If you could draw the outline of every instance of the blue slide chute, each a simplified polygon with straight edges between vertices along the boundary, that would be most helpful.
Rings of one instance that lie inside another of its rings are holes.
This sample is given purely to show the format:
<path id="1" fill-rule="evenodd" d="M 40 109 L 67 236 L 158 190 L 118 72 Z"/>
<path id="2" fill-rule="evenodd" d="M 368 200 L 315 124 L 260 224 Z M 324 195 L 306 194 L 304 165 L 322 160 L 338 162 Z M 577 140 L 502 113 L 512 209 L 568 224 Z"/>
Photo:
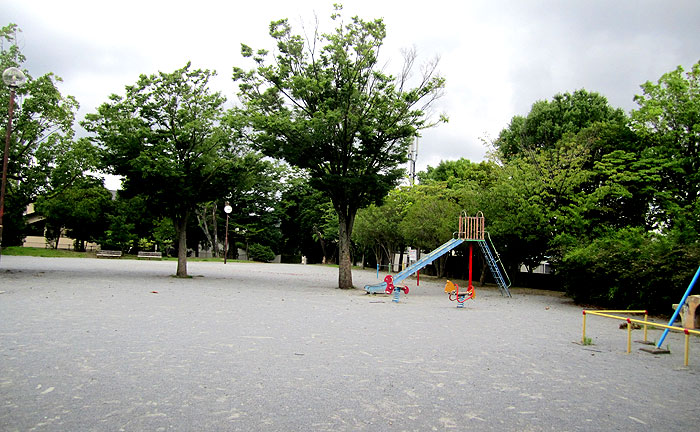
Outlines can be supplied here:
<path id="1" fill-rule="evenodd" d="M 465 240 L 457 238 L 453 238 L 428 254 L 426 255 L 397 274 L 393 279 L 394 284 L 398 284 L 409 276 L 415 273 L 424 267 L 430 264 L 435 260 L 454 249 L 465 241 Z M 365 291 L 369 294 L 384 293 L 387 286 L 386 281 L 378 284 L 365 286 Z"/>

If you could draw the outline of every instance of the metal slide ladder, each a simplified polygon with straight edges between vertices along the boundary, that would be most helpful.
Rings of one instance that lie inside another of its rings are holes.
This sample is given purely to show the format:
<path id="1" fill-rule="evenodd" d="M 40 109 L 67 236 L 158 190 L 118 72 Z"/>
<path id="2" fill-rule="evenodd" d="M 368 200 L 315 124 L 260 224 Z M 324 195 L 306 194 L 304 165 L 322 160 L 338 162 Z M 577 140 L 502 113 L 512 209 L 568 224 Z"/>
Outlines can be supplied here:
<path id="1" fill-rule="evenodd" d="M 415 273 L 422 268 L 432 263 L 436 259 L 460 245 L 465 240 L 457 238 L 453 238 L 436 249 L 432 251 L 394 276 L 393 281 L 396 285 L 407 277 Z M 383 282 L 375 285 L 369 285 L 365 286 L 365 291 L 368 293 L 382 293 L 386 290 L 387 282 Z"/>
<path id="2" fill-rule="evenodd" d="M 509 278 L 498 253 L 495 248 L 487 231 L 486 233 L 489 240 L 478 241 L 480 247 L 486 260 L 491 272 L 499 287 L 502 296 L 512 297 L 509 289 L 511 282 Z M 493 253 L 492 255 L 491 249 L 493 249 Z"/>

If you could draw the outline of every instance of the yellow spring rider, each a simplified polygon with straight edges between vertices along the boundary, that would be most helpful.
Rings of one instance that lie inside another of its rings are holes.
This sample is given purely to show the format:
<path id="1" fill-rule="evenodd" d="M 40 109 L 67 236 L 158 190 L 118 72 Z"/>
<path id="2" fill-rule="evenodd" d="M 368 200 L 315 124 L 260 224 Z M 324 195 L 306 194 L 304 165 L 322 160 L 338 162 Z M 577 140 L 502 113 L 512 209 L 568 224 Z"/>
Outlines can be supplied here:
<path id="1" fill-rule="evenodd" d="M 461 291 L 458 285 L 449 280 L 448 279 L 445 288 L 445 292 L 448 293 L 450 301 L 458 301 L 457 308 L 463 308 L 466 301 L 470 299 L 474 299 L 475 295 L 474 287 L 470 283 L 468 287 L 465 291 Z"/>

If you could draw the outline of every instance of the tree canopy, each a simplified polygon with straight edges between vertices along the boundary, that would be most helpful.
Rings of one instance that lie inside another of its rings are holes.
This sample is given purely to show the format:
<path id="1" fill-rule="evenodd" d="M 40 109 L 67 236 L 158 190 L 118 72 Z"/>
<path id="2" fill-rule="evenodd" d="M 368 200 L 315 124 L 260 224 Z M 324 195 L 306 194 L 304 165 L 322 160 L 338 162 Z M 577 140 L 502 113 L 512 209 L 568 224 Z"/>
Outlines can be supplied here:
<path id="1" fill-rule="evenodd" d="M 100 147 L 103 167 L 110 172 L 124 177 L 124 197 L 143 196 L 151 214 L 167 216 L 174 222 L 179 241 L 177 276 L 187 277 L 187 225 L 197 205 L 227 195 L 227 185 L 236 178 L 239 156 L 235 140 L 222 124 L 225 98 L 219 93 L 209 91 L 209 81 L 214 73 L 208 70 L 193 69 L 189 64 L 171 73 L 161 72 L 151 75 L 141 75 L 135 85 L 127 86 L 125 96 L 111 95 L 110 101 L 100 106 L 96 114 L 87 114 L 84 128 L 94 134 L 92 141 Z"/>
<path id="2" fill-rule="evenodd" d="M 686 74 L 681 66 L 663 75 L 656 83 L 646 82 L 641 86 L 643 93 L 634 98 L 640 108 L 632 112 L 632 126 L 649 145 L 648 157 L 653 158 L 661 169 L 658 174 L 662 177 L 664 192 L 663 200 L 658 200 L 657 205 L 664 208 L 665 223 L 682 220 L 692 223 L 692 217 L 689 221 L 686 214 L 697 214 L 700 207 L 700 62 L 697 62 Z M 695 229 L 700 228 L 696 218 Z"/>
<path id="3" fill-rule="evenodd" d="M 0 54 L 0 71 L 13 66 L 22 69 L 27 78 L 25 85 L 16 89 L 16 97 L 23 102 L 15 106 L 13 117 L 13 127 L 8 158 L 7 188 L 5 206 L 3 244 L 20 244 L 24 235 L 22 215 L 28 205 L 41 195 L 53 193 L 71 185 L 78 179 L 84 177 L 86 172 L 95 169 L 95 159 L 90 147 L 83 142 L 74 140 L 73 124 L 78 105 L 74 97 L 62 95 L 58 88 L 60 78 L 51 73 L 35 78 L 22 66 L 27 59 L 17 46 L 16 34 L 21 31 L 16 24 L 10 24 L 0 29 L 0 38 L 3 42 Z M 8 122 L 8 105 L 3 103 L 0 107 L 0 125 L 4 138 Z M 0 91 L 1 100 L 9 100 L 9 88 L 2 84 Z"/>
<path id="4" fill-rule="evenodd" d="M 397 77 L 385 74 L 379 65 L 378 53 L 386 34 L 385 24 L 381 19 L 366 21 L 354 16 L 347 24 L 342 17 L 339 6 L 331 18 L 338 25 L 332 33 L 316 34 L 308 38 L 294 33 L 287 19 L 271 22 L 270 35 L 276 42 L 276 54 L 271 61 L 268 50 L 254 50 L 246 45 L 241 46 L 243 56 L 253 59 L 258 67 L 249 71 L 234 67 L 234 80 L 239 82 L 240 98 L 244 105 L 243 112 L 253 130 L 252 139 L 266 155 L 286 160 L 290 165 L 308 170 L 311 184 L 329 198 L 339 218 L 339 247 L 340 255 L 339 288 L 352 288 L 350 239 L 357 210 L 381 199 L 404 174 L 399 164 L 406 161 L 408 144 L 421 130 L 434 124 L 426 110 L 439 95 L 444 85 L 444 79 L 436 75 L 437 62 L 433 63 L 411 88 L 411 75 L 415 54 L 409 53 L 402 73 Z"/>

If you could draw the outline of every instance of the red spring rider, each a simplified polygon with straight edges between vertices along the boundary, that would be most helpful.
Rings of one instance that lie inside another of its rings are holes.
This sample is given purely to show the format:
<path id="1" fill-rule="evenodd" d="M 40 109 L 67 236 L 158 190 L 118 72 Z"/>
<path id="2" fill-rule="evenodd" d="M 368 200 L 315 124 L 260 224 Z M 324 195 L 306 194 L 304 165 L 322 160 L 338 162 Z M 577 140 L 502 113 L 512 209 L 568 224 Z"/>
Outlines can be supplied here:
<path id="1" fill-rule="evenodd" d="M 386 294 L 394 293 L 394 297 L 392 301 L 398 303 L 399 301 L 400 292 L 402 291 L 406 294 L 410 293 L 409 292 L 409 288 L 407 286 L 399 287 L 394 286 L 393 281 L 393 275 L 387 275 L 384 279 L 387 285 L 385 291 Z"/>

